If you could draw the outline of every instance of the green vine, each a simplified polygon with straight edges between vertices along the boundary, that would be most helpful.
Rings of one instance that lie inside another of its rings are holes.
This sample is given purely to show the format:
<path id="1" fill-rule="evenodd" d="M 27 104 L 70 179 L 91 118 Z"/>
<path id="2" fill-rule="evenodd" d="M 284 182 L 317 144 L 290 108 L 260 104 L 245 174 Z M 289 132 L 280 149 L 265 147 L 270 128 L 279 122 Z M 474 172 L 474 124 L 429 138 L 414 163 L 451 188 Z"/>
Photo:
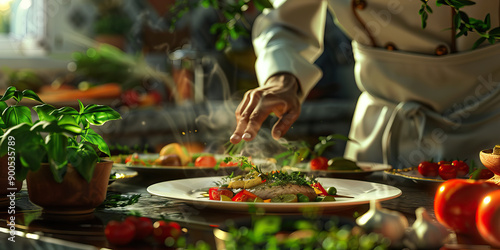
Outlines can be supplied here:
<path id="1" fill-rule="evenodd" d="M 245 17 L 244 13 L 250 8 L 250 4 L 252 4 L 260 11 L 266 8 L 272 8 L 272 6 L 268 0 L 243 0 L 231 1 L 209 0 L 201 0 L 194 3 L 188 0 L 178 0 L 169 11 L 174 15 L 170 20 L 170 28 L 175 29 L 175 23 L 190 11 L 200 6 L 206 8 L 213 7 L 219 14 L 219 22 L 212 24 L 210 32 L 218 37 L 215 45 L 217 50 L 222 50 L 228 47 L 231 40 L 234 40 L 240 37 L 248 37 L 251 26 L 250 22 Z"/>
<path id="2" fill-rule="evenodd" d="M 465 12 L 461 11 L 463 7 L 474 5 L 475 1 L 465 0 L 436 0 L 436 6 L 443 6 L 443 5 L 451 7 L 455 13 L 453 18 L 454 26 L 456 33 L 455 37 L 467 36 L 469 31 L 477 33 L 480 37 L 473 45 L 472 49 L 476 48 L 487 40 L 490 44 L 494 44 L 500 37 L 500 27 L 491 28 L 491 23 L 490 16 L 488 13 L 484 19 L 485 20 L 476 19 L 468 16 Z M 429 13 L 432 13 L 432 8 L 428 4 L 428 0 L 421 0 L 422 4 L 419 13 L 421 17 L 421 25 L 425 30 Z"/>

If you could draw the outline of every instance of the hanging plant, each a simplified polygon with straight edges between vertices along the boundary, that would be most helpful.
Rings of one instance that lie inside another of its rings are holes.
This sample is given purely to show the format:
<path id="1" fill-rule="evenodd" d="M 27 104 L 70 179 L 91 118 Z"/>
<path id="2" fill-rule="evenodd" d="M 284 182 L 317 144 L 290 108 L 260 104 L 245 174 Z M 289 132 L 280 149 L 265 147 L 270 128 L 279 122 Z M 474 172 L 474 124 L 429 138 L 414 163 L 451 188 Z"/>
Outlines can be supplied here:
<path id="1" fill-rule="evenodd" d="M 475 1 L 465 0 L 436 0 L 436 6 L 443 6 L 443 5 L 451 7 L 454 11 L 453 20 L 453 28 L 456 32 L 455 38 L 458 38 L 462 36 L 467 36 L 469 32 L 476 32 L 480 37 L 473 45 L 472 49 L 476 48 L 487 40 L 490 44 L 494 44 L 500 37 L 500 27 L 491 28 L 490 14 L 487 14 L 483 21 L 482 20 L 470 17 L 464 12 L 461 9 L 467 6 L 475 5 Z M 419 13 L 421 17 L 421 25 L 424 30 L 426 27 L 429 14 L 433 12 L 428 0 L 421 0 L 422 4 Z"/>

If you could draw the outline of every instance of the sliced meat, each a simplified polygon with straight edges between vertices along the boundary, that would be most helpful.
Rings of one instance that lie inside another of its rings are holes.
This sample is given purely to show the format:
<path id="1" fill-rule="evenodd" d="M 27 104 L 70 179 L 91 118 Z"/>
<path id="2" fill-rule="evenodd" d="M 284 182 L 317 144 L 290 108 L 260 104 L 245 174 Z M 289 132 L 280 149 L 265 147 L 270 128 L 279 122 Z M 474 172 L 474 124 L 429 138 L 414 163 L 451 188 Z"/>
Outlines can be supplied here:
<path id="1" fill-rule="evenodd" d="M 296 194 L 300 193 L 307 196 L 311 202 L 316 199 L 317 195 L 315 191 L 312 187 L 308 186 L 292 184 L 281 185 L 277 185 L 273 186 L 272 184 L 266 182 L 266 183 L 261 184 L 247 190 L 253 193 L 264 200 L 273 198 L 273 197 L 285 194 Z"/>

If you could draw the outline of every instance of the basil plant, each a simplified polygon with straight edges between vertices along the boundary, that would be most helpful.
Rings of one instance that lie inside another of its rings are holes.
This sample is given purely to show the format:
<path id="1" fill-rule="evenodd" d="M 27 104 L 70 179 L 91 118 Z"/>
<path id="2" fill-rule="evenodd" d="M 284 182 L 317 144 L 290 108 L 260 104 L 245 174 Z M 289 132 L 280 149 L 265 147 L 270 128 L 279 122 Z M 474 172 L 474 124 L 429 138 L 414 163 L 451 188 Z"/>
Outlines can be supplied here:
<path id="1" fill-rule="evenodd" d="M 92 104 L 85 106 L 78 100 L 80 110 L 70 107 L 57 108 L 43 102 L 36 93 L 30 90 L 19 91 L 11 85 L 0 99 L 0 156 L 15 157 L 16 161 L 15 176 L 17 180 L 24 180 L 29 171 L 37 171 L 43 163 L 48 163 L 55 181 L 61 183 L 70 163 L 86 181 L 90 182 L 97 162 L 101 161 L 101 155 L 110 155 L 110 151 L 104 139 L 92 129 L 91 125 L 100 126 L 111 120 L 121 119 L 120 114 L 108 106 Z M 40 104 L 31 108 L 20 104 L 23 98 L 30 99 Z"/>

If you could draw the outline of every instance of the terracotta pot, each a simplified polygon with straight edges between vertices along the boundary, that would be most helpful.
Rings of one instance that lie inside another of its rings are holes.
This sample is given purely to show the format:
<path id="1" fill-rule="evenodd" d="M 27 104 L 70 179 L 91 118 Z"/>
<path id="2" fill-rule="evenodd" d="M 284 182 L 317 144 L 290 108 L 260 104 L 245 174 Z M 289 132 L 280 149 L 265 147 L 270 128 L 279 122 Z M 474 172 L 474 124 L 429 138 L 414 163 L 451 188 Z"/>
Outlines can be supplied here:
<path id="1" fill-rule="evenodd" d="M 11 163 L 10 168 L 8 163 L 9 163 L 7 155 L 0 157 L 0 199 L 4 199 L 6 194 L 7 195 L 11 193 L 12 192 L 17 192 L 21 190 L 23 181 L 15 181 L 11 182 L 12 178 L 16 178 L 14 176 L 15 172 L 15 168 L 19 167 L 23 167 L 17 162 Z M 9 180 L 9 175 L 10 177 L 11 180 Z"/>
<path id="2" fill-rule="evenodd" d="M 498 155 L 492 154 L 493 150 L 494 149 L 486 149 L 481 151 L 480 152 L 480 160 L 485 167 L 491 170 L 491 171 L 497 175 L 500 175 L 500 155 Z"/>
<path id="3" fill-rule="evenodd" d="M 88 183 L 70 164 L 61 184 L 54 181 L 52 173 L 48 164 L 43 164 L 38 172 L 29 172 L 27 178 L 27 185 L 29 198 L 31 202 L 43 208 L 43 212 L 57 214 L 77 214 L 90 213 L 105 200 L 111 170 L 113 163 L 112 161 L 104 161 L 96 164 L 92 180 Z"/>
<path id="4" fill-rule="evenodd" d="M 98 35 L 94 38 L 98 45 L 99 44 L 103 43 L 106 44 L 111 45 L 121 50 L 124 50 L 126 46 L 126 39 L 124 36 L 120 35 L 107 35 L 101 34 L 103 35 Z"/>

